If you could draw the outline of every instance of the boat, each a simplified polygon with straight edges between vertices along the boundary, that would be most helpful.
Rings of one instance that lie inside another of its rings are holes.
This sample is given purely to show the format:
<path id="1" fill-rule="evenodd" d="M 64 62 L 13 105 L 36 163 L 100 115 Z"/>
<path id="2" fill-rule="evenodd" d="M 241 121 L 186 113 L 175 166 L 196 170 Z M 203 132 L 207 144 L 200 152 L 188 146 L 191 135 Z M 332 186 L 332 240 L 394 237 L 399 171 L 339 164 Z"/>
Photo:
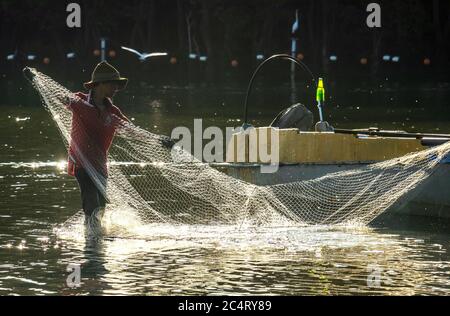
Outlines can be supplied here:
<path id="1" fill-rule="evenodd" d="M 258 142 L 252 145 L 249 139 L 249 135 L 243 132 L 234 134 L 228 145 L 226 162 L 212 164 L 215 168 L 235 178 L 259 185 L 271 185 L 316 179 L 336 172 L 352 170 L 379 162 L 404 156 L 410 153 L 422 151 L 450 140 L 442 137 L 423 137 L 419 134 L 411 134 L 395 131 L 380 131 L 374 134 L 373 129 L 363 130 L 354 130 L 354 133 L 325 132 L 306 132 L 293 129 L 276 130 L 279 134 L 279 163 L 278 170 L 273 173 L 267 173 L 261 172 L 261 167 L 267 164 L 260 161 L 258 156 L 256 160 L 250 158 L 250 146 L 264 147 L 269 146 L 268 142 Z M 400 200 L 386 211 L 391 214 L 420 216 L 450 219 L 450 154 L 440 161 L 433 174 L 415 188 L 409 192 Z M 261 133 L 274 133 L 276 129 L 269 127 L 262 127 L 255 129 Z M 392 136 L 378 136 L 384 134 Z M 416 139 L 410 136 L 417 135 Z"/>
<path id="2" fill-rule="evenodd" d="M 245 105 L 244 124 L 241 131 L 233 135 L 227 146 L 226 162 L 212 164 L 215 168 L 235 178 L 259 185 L 272 185 L 317 179 L 337 172 L 357 169 L 372 164 L 400 157 L 446 143 L 450 140 L 450 135 L 434 134 L 408 133 L 404 131 L 386 131 L 375 128 L 348 130 L 332 128 L 323 118 L 321 106 L 325 99 L 325 92 L 322 78 L 318 82 L 317 98 L 320 120 L 316 125 L 314 131 L 310 131 L 308 127 L 288 128 L 292 122 L 305 122 L 312 121 L 312 114 L 302 106 L 295 105 L 279 114 L 269 127 L 252 128 L 254 135 L 259 135 L 255 138 L 245 130 L 250 127 L 248 123 L 248 99 L 254 78 L 263 65 L 275 59 L 287 59 L 302 67 L 307 68 L 302 62 L 288 55 L 275 55 L 264 61 L 255 71 L 248 87 Z M 450 219 L 450 155 L 446 155 L 434 169 L 432 174 L 398 200 L 385 211 L 389 214 L 419 216 Z M 269 153 L 272 149 L 273 134 L 276 134 L 278 156 L 276 173 L 262 173 L 260 168 L 269 163 L 257 154 L 261 152 Z M 293 109 L 302 115 L 311 115 L 307 120 L 303 117 L 292 120 Z M 283 121 L 289 122 L 287 126 L 279 126 L 283 116 L 292 116 Z"/>

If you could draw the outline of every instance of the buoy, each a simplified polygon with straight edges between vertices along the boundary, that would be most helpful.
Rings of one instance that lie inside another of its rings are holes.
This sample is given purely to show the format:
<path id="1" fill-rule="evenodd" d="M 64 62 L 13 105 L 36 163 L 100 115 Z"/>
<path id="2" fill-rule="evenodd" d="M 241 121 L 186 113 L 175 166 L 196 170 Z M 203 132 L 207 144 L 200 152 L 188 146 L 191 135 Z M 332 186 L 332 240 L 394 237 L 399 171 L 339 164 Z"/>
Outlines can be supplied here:
<path id="1" fill-rule="evenodd" d="M 368 59 L 364 57 L 365 58 L 361 58 L 360 61 L 360 62 L 362 65 L 366 65 L 368 63 Z"/>
<path id="2" fill-rule="evenodd" d="M 304 59 L 304 55 L 302 53 L 298 53 L 300 54 L 296 54 L 298 55 L 296 56 L 298 60 L 303 60 Z"/>
<path id="3" fill-rule="evenodd" d="M 96 56 L 100 56 L 101 53 L 99 49 L 95 49 L 93 52 L 93 55 Z"/>
<path id="4" fill-rule="evenodd" d="M 109 57 L 113 58 L 116 57 L 116 51 L 114 50 L 110 50 L 108 53 Z"/>
<path id="5" fill-rule="evenodd" d="M 43 63 L 45 64 L 49 64 L 50 62 L 50 58 L 46 57 L 43 59 Z"/>
<path id="6" fill-rule="evenodd" d="M 425 58 L 423 62 L 423 64 L 427 66 L 431 64 L 431 60 L 429 58 Z"/>
<path id="7" fill-rule="evenodd" d="M 171 57 L 170 60 L 170 64 L 175 65 L 177 62 L 177 58 L 175 57 Z"/>
<path id="8" fill-rule="evenodd" d="M 239 64 L 237 60 L 235 59 L 231 61 L 231 66 L 235 68 L 238 67 Z"/>

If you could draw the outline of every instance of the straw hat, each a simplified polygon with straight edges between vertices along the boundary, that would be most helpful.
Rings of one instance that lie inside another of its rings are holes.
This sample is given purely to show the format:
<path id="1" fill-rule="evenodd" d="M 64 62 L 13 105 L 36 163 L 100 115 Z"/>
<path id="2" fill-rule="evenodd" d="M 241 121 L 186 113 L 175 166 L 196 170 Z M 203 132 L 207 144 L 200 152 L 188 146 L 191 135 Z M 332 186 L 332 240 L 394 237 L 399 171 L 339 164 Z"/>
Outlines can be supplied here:
<path id="1" fill-rule="evenodd" d="M 126 86 L 129 79 L 121 77 L 119 71 L 111 65 L 105 61 L 103 61 L 97 65 L 94 70 L 91 76 L 91 81 L 84 83 L 84 87 L 89 90 L 93 88 L 95 84 L 103 82 L 109 82 L 113 81 L 119 83 L 119 90 L 123 90 Z"/>

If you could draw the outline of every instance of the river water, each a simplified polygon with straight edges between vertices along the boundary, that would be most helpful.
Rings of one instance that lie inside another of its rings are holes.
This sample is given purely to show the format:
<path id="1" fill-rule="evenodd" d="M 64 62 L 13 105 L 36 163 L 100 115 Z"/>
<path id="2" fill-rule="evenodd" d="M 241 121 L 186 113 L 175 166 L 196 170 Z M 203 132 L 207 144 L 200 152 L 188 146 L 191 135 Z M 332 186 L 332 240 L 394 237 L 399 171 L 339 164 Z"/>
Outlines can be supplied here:
<path id="1" fill-rule="evenodd" d="M 450 225 L 439 220 L 400 218 L 381 220 L 366 227 L 307 227 L 245 228 L 241 227 L 148 225 L 140 228 L 141 234 L 122 236 L 110 236 L 96 240 L 86 240 L 82 234 L 58 234 L 55 229 L 80 210 L 80 198 L 76 181 L 65 173 L 65 149 L 54 123 L 36 99 L 32 98 L 29 106 L 12 103 L 1 105 L 0 124 L 0 295 L 126 295 L 130 294 L 145 295 L 356 295 L 448 295 L 450 291 Z M 377 127 L 436 133 L 450 133 L 450 119 L 446 100 L 450 93 L 424 89 L 398 93 L 391 91 L 355 90 L 332 96 L 325 115 L 334 126 L 346 128 Z M 192 127 L 194 118 L 204 118 L 204 127 L 214 125 L 222 127 L 242 125 L 242 92 L 233 90 L 215 91 L 200 88 L 194 92 L 184 89 L 150 89 L 138 96 L 132 92 L 117 96 L 116 102 L 135 123 L 158 133 L 169 134 L 174 127 L 182 125 Z M 250 116 L 254 125 L 266 125 L 288 103 L 285 91 L 273 89 L 255 96 L 251 103 Z M 80 285 L 73 287 L 70 283 L 72 267 L 80 267 Z"/>

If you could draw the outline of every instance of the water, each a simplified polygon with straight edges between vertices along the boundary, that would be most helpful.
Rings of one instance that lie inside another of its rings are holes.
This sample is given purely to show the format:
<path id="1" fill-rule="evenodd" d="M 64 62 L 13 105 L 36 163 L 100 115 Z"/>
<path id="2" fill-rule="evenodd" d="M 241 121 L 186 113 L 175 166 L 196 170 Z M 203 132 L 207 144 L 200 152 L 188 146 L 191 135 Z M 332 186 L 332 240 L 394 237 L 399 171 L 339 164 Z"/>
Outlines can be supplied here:
<path id="1" fill-rule="evenodd" d="M 227 294 L 240 295 L 321 295 L 353 294 L 384 295 L 446 295 L 450 293 L 450 228 L 445 223 L 401 218 L 384 219 L 369 227 L 315 227 L 265 228 L 147 225 L 129 226 L 126 234 L 116 232 L 98 240 L 86 240 L 76 224 L 72 232 L 56 233 L 55 229 L 79 210 L 80 198 L 76 181 L 65 174 L 65 153 L 63 144 L 53 123 L 42 107 L 24 107 L 3 105 L 0 122 L 0 295 L 77 295 L 96 294 L 185 295 Z M 414 131 L 450 133 L 444 94 L 425 90 L 419 93 L 399 95 L 392 93 L 360 91 L 335 96 L 335 107 L 326 111 L 328 120 L 336 126 L 354 128 L 376 126 Z M 204 125 L 231 126 L 241 125 L 243 95 L 232 90 L 223 93 L 202 91 L 192 94 L 186 91 L 162 90 L 138 96 L 132 93 L 119 96 L 116 101 L 135 123 L 159 133 L 169 134 L 172 128 L 179 125 L 192 126 L 194 117 L 204 117 Z M 267 124 L 283 107 L 290 96 L 272 90 L 263 97 L 254 96 L 252 115 L 254 125 Z M 81 285 L 71 289 L 67 283 L 68 264 L 79 264 L 81 268 Z M 123 220 L 130 214 L 123 210 Z M 374 106 L 378 102 L 386 106 Z"/>

